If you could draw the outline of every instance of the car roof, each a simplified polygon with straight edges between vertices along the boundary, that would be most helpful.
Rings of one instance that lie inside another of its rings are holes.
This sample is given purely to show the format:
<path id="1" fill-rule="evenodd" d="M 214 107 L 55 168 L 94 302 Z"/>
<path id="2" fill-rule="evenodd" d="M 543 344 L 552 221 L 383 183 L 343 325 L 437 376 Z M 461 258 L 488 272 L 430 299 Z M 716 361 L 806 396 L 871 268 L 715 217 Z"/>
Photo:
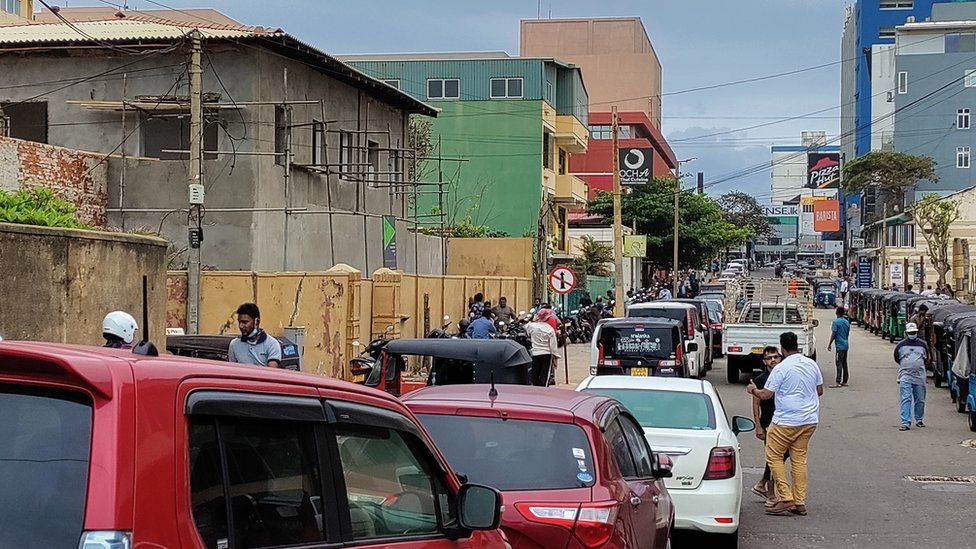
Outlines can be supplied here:
<path id="1" fill-rule="evenodd" d="M 670 377 L 640 377 L 616 375 L 601 375 L 599 376 L 589 376 L 579 385 L 578 389 L 624 389 L 647 390 L 659 390 L 702 394 L 707 393 L 705 386 L 709 381 L 688 378 Z"/>
<path id="2" fill-rule="evenodd" d="M 623 317 L 619 318 L 606 319 L 599 322 L 599 326 L 604 327 L 625 327 L 637 325 L 650 325 L 653 327 L 680 327 L 684 324 L 681 321 L 673 319 L 661 317 Z"/>
<path id="3" fill-rule="evenodd" d="M 639 309 L 684 308 L 698 309 L 693 303 L 680 302 L 673 300 L 660 300 L 646 303 L 640 303 L 631 305 L 630 308 Z"/>
<path id="4" fill-rule="evenodd" d="M 113 398 L 115 384 L 131 377 L 178 383 L 187 378 L 209 375 L 224 378 L 237 378 L 328 389 L 385 400 L 395 408 L 402 409 L 398 400 L 385 392 L 330 377 L 276 368 L 270 368 L 165 354 L 150 356 L 135 354 L 132 350 L 45 342 L 1 341 L 0 346 L 0 374 L 11 373 L 16 376 L 41 379 L 53 379 L 87 389 L 107 400 Z"/>
<path id="5" fill-rule="evenodd" d="M 496 385 L 497 396 L 489 397 L 490 385 L 484 384 L 459 384 L 452 385 L 428 387 L 413 391 L 401 397 L 402 402 L 410 408 L 422 408 L 416 414 L 433 409 L 487 409 L 501 411 L 527 411 L 538 412 L 544 415 L 546 420 L 570 422 L 576 417 L 592 417 L 598 408 L 612 399 L 597 395 L 583 394 L 572 390 L 549 387 L 542 387 L 515 385 Z"/>

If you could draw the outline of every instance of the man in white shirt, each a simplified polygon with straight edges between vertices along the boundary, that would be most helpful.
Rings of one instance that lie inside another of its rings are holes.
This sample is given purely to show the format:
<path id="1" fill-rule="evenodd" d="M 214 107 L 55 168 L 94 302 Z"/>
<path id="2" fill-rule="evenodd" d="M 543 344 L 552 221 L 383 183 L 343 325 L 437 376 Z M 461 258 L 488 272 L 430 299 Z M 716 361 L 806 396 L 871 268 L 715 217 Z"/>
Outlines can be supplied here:
<path id="1" fill-rule="evenodd" d="M 754 396 L 764 400 L 775 397 L 776 410 L 766 436 L 766 458 L 772 472 L 780 500 L 766 507 L 766 514 L 779 515 L 793 514 L 807 515 L 805 503 L 807 493 L 807 463 L 808 445 L 819 421 L 819 398 L 823 392 L 823 378 L 817 363 L 799 353 L 796 333 L 786 332 L 780 335 L 781 353 L 786 357 L 770 374 L 763 389 L 759 389 L 750 381 L 747 391 Z M 787 480 L 784 457 L 788 450 L 791 463 L 792 487 Z"/>

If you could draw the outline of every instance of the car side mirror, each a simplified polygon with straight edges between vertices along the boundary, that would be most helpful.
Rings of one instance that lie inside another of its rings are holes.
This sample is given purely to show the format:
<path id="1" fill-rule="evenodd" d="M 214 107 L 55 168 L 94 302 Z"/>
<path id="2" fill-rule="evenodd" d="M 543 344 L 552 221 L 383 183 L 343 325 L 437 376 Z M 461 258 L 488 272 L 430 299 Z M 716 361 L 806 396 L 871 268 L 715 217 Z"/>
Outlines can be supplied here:
<path id="1" fill-rule="evenodd" d="M 668 455 L 655 453 L 653 467 L 652 471 L 655 478 L 659 479 L 670 478 L 673 476 L 672 467 L 673 469 L 673 462 Z"/>
<path id="2" fill-rule="evenodd" d="M 734 434 L 737 435 L 744 432 L 750 432 L 756 429 L 756 423 L 751 419 L 740 416 L 733 416 L 732 421 L 732 429 Z"/>
<path id="3" fill-rule="evenodd" d="M 475 484 L 464 484 L 459 491 L 458 500 L 458 511 L 459 523 L 463 528 L 474 531 L 479 530 L 493 530 L 499 526 L 501 515 L 501 494 L 496 490 L 487 486 Z"/>
<path id="4" fill-rule="evenodd" d="M 686 345 L 686 351 L 689 352 L 697 352 L 699 349 L 697 342 L 688 342 Z"/>

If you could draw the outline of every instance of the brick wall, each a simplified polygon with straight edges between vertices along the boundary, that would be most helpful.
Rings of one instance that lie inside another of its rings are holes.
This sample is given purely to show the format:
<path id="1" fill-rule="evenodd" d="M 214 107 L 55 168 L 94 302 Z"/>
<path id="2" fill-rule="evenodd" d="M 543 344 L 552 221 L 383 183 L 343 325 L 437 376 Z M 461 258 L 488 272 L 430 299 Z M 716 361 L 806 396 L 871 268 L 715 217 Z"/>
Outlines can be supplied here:
<path id="1" fill-rule="evenodd" d="M 16 139 L 0 137 L 0 189 L 9 191 L 23 188 L 44 187 L 53 189 L 63 198 L 75 204 L 78 209 L 76 215 L 79 221 L 97 227 L 104 227 L 106 222 L 108 162 L 98 163 L 103 159 L 101 155 Z"/>

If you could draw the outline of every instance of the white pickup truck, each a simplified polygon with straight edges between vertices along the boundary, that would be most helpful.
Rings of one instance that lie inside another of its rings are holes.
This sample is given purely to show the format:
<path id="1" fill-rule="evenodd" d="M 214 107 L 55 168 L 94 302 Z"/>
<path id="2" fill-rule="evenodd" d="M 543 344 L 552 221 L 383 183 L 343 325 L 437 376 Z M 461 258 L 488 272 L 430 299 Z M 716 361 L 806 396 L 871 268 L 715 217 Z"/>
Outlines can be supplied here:
<path id="1" fill-rule="evenodd" d="M 789 331 L 796 333 L 800 352 L 816 360 L 816 341 L 813 329 L 818 325 L 818 321 L 809 317 L 812 313 L 811 308 L 804 308 L 798 301 L 751 301 L 745 304 L 735 323 L 726 324 L 723 340 L 727 357 L 727 374 L 729 383 L 739 383 L 742 373 L 750 373 L 763 370 L 763 348 L 770 345 L 778 347 L 780 334 Z"/>

